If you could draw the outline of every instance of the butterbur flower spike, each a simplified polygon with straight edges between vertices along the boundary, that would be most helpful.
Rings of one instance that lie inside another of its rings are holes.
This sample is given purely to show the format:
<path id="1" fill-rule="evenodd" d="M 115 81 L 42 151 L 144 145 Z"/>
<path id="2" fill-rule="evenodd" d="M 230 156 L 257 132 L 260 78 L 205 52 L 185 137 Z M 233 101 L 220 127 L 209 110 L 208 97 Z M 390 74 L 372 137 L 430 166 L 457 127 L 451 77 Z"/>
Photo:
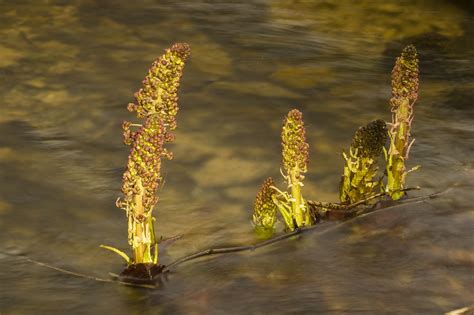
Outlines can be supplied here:
<path id="1" fill-rule="evenodd" d="M 177 92 L 185 61 L 191 52 L 188 45 L 184 43 L 179 43 L 166 50 L 165 54 L 154 62 L 143 82 L 143 87 L 135 94 L 136 104 L 130 103 L 127 110 L 137 112 L 137 116 L 144 119 L 143 124 L 133 124 L 127 121 L 122 124 L 124 143 L 131 147 L 126 169 L 123 175 L 122 189 L 123 197 L 116 201 L 116 205 L 125 211 L 128 221 L 128 241 L 133 251 L 133 258 L 129 258 L 124 252 L 109 246 L 101 246 L 122 256 L 130 266 L 122 274 L 138 269 L 147 271 L 142 276 L 146 278 L 151 277 L 149 271 L 159 269 L 152 267 L 158 265 L 158 246 L 154 231 L 154 218 L 152 212 L 158 201 L 157 191 L 162 181 L 161 174 L 162 157 L 171 159 L 173 154 L 164 147 L 165 144 L 173 141 L 174 137 L 169 131 L 176 128 L 175 116 L 178 110 L 178 102 Z M 139 129 L 132 132 L 132 127 Z"/>
<path id="2" fill-rule="evenodd" d="M 265 180 L 256 196 L 254 208 L 254 212 L 252 217 L 252 221 L 256 230 L 257 234 L 263 238 L 267 238 L 273 234 L 274 226 L 276 219 L 276 206 L 273 200 L 273 197 L 276 193 L 274 189 L 272 188 L 274 185 L 273 179 L 270 177 Z"/>
<path id="3" fill-rule="evenodd" d="M 302 195 L 301 190 L 303 183 L 304 175 L 307 171 L 309 156 L 309 146 L 306 140 L 306 133 L 302 117 L 302 113 L 297 109 L 293 109 L 288 114 L 284 122 L 281 135 L 282 139 L 282 147 L 283 167 L 288 186 L 290 190 L 289 197 L 281 196 L 289 200 L 288 202 L 280 201 L 277 205 L 285 220 L 287 227 L 292 230 L 298 227 L 308 226 L 312 224 L 312 219 L 310 215 L 308 207 L 305 200 Z"/>
<path id="4" fill-rule="evenodd" d="M 351 143 L 349 154 L 343 152 L 343 157 L 345 161 L 344 172 L 341 179 L 340 192 L 340 200 L 342 204 L 351 204 L 369 197 L 374 193 L 375 188 L 379 185 L 379 181 L 374 180 L 378 170 L 376 164 L 378 158 L 381 154 L 388 137 L 386 123 L 382 120 L 375 120 L 357 130 Z"/>
<path id="5" fill-rule="evenodd" d="M 397 58 L 395 65 L 392 71 L 392 97 L 390 100 L 392 115 L 392 126 L 389 132 L 390 144 L 389 150 L 386 154 L 386 165 L 387 181 L 386 192 L 395 200 L 400 198 L 405 194 L 401 191 L 405 186 L 407 172 L 405 162 L 408 158 L 409 150 L 414 140 L 410 139 L 410 135 L 413 118 L 413 108 L 418 96 L 419 80 L 419 74 L 417 52 L 413 45 L 408 45 L 402 52 L 401 56 Z"/>

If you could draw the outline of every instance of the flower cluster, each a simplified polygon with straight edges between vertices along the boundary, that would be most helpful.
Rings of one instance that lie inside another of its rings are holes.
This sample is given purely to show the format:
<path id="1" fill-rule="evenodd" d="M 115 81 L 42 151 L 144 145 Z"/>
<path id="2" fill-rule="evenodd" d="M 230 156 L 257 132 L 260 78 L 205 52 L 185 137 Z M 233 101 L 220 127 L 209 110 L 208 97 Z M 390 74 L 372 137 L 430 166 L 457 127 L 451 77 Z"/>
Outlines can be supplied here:
<path id="1" fill-rule="evenodd" d="M 276 206 L 273 201 L 273 197 L 276 193 L 274 189 L 272 188 L 274 185 L 273 179 L 270 177 L 265 180 L 256 196 L 254 207 L 254 211 L 253 215 L 252 220 L 256 228 L 261 228 L 267 230 L 272 230 L 276 220 Z"/>
<path id="2" fill-rule="evenodd" d="M 378 157 L 382 152 L 382 150 L 388 139 L 387 129 L 385 121 L 379 119 L 373 121 L 366 125 L 358 128 L 355 134 L 351 143 L 351 151 L 356 152 L 357 150 L 357 155 L 361 157 L 368 157 L 374 159 Z"/>
<path id="3" fill-rule="evenodd" d="M 392 111 L 396 110 L 400 105 L 401 102 L 408 100 L 410 108 L 418 98 L 419 80 L 418 78 L 419 74 L 417 54 L 416 48 L 411 44 L 403 49 L 401 56 L 397 58 L 395 65 L 392 71 L 392 97 L 390 101 L 392 106 Z"/>
<path id="4" fill-rule="evenodd" d="M 400 57 L 398 57 L 392 72 L 392 97 L 390 100 L 392 115 L 392 126 L 389 132 L 390 142 L 390 147 L 386 158 L 387 162 L 386 170 L 387 172 L 387 184 L 386 191 L 391 195 L 392 199 L 398 199 L 404 195 L 401 191 L 404 187 L 407 173 L 405 163 L 414 140 L 410 140 L 410 131 L 413 118 L 413 107 L 418 96 L 419 80 L 418 78 L 419 74 L 417 52 L 413 45 L 409 45 L 403 51 Z"/>
<path id="5" fill-rule="evenodd" d="M 128 110 L 137 112 L 138 118 L 144 118 L 153 114 L 158 114 L 170 130 L 176 129 L 176 122 L 175 117 L 178 111 L 178 98 L 177 93 L 185 62 L 190 54 L 190 48 L 188 44 L 184 43 L 176 43 L 171 48 L 166 50 L 165 54 L 156 60 L 153 64 L 143 82 L 143 87 L 139 91 L 135 93 L 136 104 L 132 103 L 128 104 Z"/>
<path id="6" fill-rule="evenodd" d="M 386 123 L 380 119 L 371 122 L 365 126 L 359 128 L 354 135 L 348 155 L 343 151 L 343 157 L 345 161 L 344 172 L 341 180 L 340 191 L 340 201 L 344 204 L 351 204 L 366 198 L 372 195 L 375 188 L 379 185 L 379 181 L 373 181 L 378 169 L 376 165 L 377 159 L 380 155 L 388 138 Z"/>
<path id="7" fill-rule="evenodd" d="M 282 145 L 283 165 L 288 175 L 292 171 L 296 170 L 300 173 L 306 173 L 309 159 L 309 146 L 306 140 L 305 130 L 301 112 L 296 109 L 292 109 L 288 114 L 284 122 L 281 135 L 282 139 Z"/>
<path id="8" fill-rule="evenodd" d="M 143 204 L 146 212 L 150 211 L 154 207 L 158 200 L 156 193 L 160 181 L 161 157 L 164 156 L 171 158 L 170 154 L 163 146 L 167 139 L 167 134 L 162 120 L 157 116 L 151 116 L 146 121 L 144 125 L 136 132 L 132 132 L 128 131 L 128 135 L 124 138 L 126 142 L 131 142 L 131 149 L 126 170 L 123 175 L 123 180 L 122 191 L 124 195 L 124 202 L 128 203 L 132 203 L 133 197 L 136 193 L 136 188 L 137 178 L 141 179 L 144 191 L 143 200 Z"/>

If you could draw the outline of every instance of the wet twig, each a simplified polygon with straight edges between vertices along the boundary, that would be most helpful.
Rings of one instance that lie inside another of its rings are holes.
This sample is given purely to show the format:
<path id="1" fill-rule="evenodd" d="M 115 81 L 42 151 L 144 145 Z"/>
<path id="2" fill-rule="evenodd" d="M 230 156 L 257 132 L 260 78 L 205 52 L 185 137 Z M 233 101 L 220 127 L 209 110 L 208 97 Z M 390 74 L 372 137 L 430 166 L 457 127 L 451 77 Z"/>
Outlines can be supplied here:
<path id="1" fill-rule="evenodd" d="M 168 238 L 165 238 L 161 237 L 159 241 L 158 239 L 158 244 L 162 246 L 166 247 L 173 244 L 175 242 L 181 239 L 184 235 L 183 234 L 179 234 Z"/>
<path id="2" fill-rule="evenodd" d="M 190 260 L 205 256 L 220 254 L 237 252 L 249 250 L 254 250 L 261 247 L 272 244 L 299 234 L 304 231 L 316 226 L 310 226 L 312 227 L 297 229 L 289 233 L 284 234 L 256 244 L 252 245 L 237 246 L 233 247 L 217 248 L 210 248 L 178 259 L 168 265 L 165 266 L 164 271 L 169 270 L 173 267 L 183 263 Z"/>
<path id="3" fill-rule="evenodd" d="M 364 204 L 367 204 L 368 202 L 381 197 L 388 196 L 388 192 L 381 192 L 368 197 L 368 198 L 363 199 L 351 204 L 347 205 L 337 203 L 323 202 L 315 201 L 311 200 L 307 200 L 307 203 L 311 206 L 315 207 L 319 207 L 331 210 L 345 210 L 347 211 Z M 419 190 L 422 188 L 419 186 L 415 186 L 417 187 L 408 188 L 400 190 L 402 192 L 406 192 L 414 190 Z"/>

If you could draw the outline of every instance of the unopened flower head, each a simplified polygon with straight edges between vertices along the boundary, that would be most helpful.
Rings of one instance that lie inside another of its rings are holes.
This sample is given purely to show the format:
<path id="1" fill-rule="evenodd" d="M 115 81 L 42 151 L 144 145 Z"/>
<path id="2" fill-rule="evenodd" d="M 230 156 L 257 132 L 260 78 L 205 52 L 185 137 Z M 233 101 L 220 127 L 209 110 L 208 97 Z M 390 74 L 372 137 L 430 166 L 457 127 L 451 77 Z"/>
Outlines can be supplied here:
<path id="1" fill-rule="evenodd" d="M 386 143 L 388 138 L 388 134 L 386 125 L 385 121 L 379 119 L 373 121 L 366 125 L 359 128 L 356 132 L 352 141 L 351 146 L 351 151 L 356 152 L 357 150 L 357 155 L 363 157 L 368 157 L 374 159 L 380 155 L 382 151 L 382 149 Z"/>
<path id="2" fill-rule="evenodd" d="M 306 173 L 309 157 L 309 146 L 306 140 L 305 130 L 301 112 L 296 109 L 292 109 L 288 114 L 284 122 L 282 130 L 282 144 L 283 148 L 282 152 L 283 158 L 283 165 L 287 173 L 289 173 L 293 170 L 297 170 L 301 173 Z"/>
<path id="3" fill-rule="evenodd" d="M 184 43 L 176 43 L 159 58 L 153 63 L 147 75 L 143 81 L 143 88 L 135 93 L 136 104 L 130 103 L 128 106 L 129 111 L 136 111 L 139 118 L 143 118 L 150 115 L 156 114 L 160 116 L 168 129 L 172 130 L 176 128 L 176 122 L 175 117 L 178 111 L 178 98 L 177 94 L 186 59 L 190 56 L 190 48 L 188 44 Z"/>
<path id="4" fill-rule="evenodd" d="M 270 177 L 265 180 L 256 196 L 254 208 L 254 213 L 252 219 L 254 224 L 259 227 L 268 228 L 266 229 L 272 228 L 276 220 L 276 206 L 273 201 L 272 196 L 276 193 L 272 187 L 274 184 L 273 179 Z"/>
<path id="5" fill-rule="evenodd" d="M 155 116 L 147 119 L 144 125 L 136 132 L 130 135 L 133 139 L 131 142 L 132 146 L 128 160 L 127 168 L 123 176 L 122 191 L 124 195 L 124 202 L 132 205 L 134 196 L 139 193 L 137 186 L 138 179 L 141 179 L 141 184 L 144 190 L 143 199 L 143 205 L 146 211 L 150 211 L 158 200 L 156 193 L 160 181 L 161 157 L 170 155 L 163 147 L 167 136 L 163 121 L 159 117 Z"/>
<path id="6" fill-rule="evenodd" d="M 403 49 L 401 56 L 397 58 L 395 65 L 392 71 L 392 97 L 390 101 L 392 106 L 392 110 L 393 110 L 399 107 L 401 102 L 405 99 L 409 99 L 409 106 L 413 105 L 418 96 L 419 82 L 418 78 L 419 74 L 417 51 L 413 45 L 409 45 Z"/>

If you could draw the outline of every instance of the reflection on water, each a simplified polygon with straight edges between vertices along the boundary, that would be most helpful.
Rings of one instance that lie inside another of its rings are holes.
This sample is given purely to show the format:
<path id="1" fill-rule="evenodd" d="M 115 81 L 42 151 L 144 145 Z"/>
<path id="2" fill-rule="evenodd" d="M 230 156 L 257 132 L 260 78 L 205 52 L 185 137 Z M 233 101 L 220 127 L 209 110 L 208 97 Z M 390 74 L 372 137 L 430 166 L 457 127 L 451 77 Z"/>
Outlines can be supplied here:
<path id="1" fill-rule="evenodd" d="M 0 313 L 106 312 L 112 308 L 125 313 L 262 313 L 271 310 L 281 313 L 297 312 L 374 313 L 440 313 L 467 305 L 474 299 L 472 213 L 473 164 L 471 159 L 473 128 L 472 92 L 474 87 L 472 13 L 469 1 L 386 1 L 293 1 L 257 1 L 241 3 L 142 2 L 77 0 L 0 2 L 0 176 L 0 278 Z M 157 211 L 159 235 L 185 234 L 184 238 L 161 252 L 165 264 L 185 254 L 209 247 L 256 242 L 249 219 L 253 199 L 262 179 L 272 174 L 277 179 L 280 156 L 279 130 L 284 113 L 297 106 L 304 114 L 311 151 L 311 164 L 305 185 L 306 195 L 323 200 L 335 200 L 342 162 L 338 155 L 359 125 L 378 117 L 389 120 L 390 71 L 395 57 L 404 45 L 412 42 L 419 48 L 421 61 L 421 90 L 415 113 L 414 135 L 417 139 L 410 163 L 424 166 L 410 177 L 411 185 L 420 184 L 425 188 L 420 194 L 457 186 L 441 198 L 417 205 L 406 205 L 362 217 L 341 226 L 329 222 L 303 237 L 253 252 L 204 259 L 180 266 L 164 283 L 162 289 L 150 292 L 74 278 L 32 265 L 11 255 L 21 254 L 62 267 L 105 277 L 109 271 L 118 272 L 121 260 L 97 247 L 104 242 L 126 249 L 126 217 L 114 206 L 128 150 L 121 143 L 120 121 L 132 118 L 125 108 L 153 60 L 174 41 L 187 41 L 194 51 L 183 78 L 174 160 L 163 165 L 166 179 Z"/>

